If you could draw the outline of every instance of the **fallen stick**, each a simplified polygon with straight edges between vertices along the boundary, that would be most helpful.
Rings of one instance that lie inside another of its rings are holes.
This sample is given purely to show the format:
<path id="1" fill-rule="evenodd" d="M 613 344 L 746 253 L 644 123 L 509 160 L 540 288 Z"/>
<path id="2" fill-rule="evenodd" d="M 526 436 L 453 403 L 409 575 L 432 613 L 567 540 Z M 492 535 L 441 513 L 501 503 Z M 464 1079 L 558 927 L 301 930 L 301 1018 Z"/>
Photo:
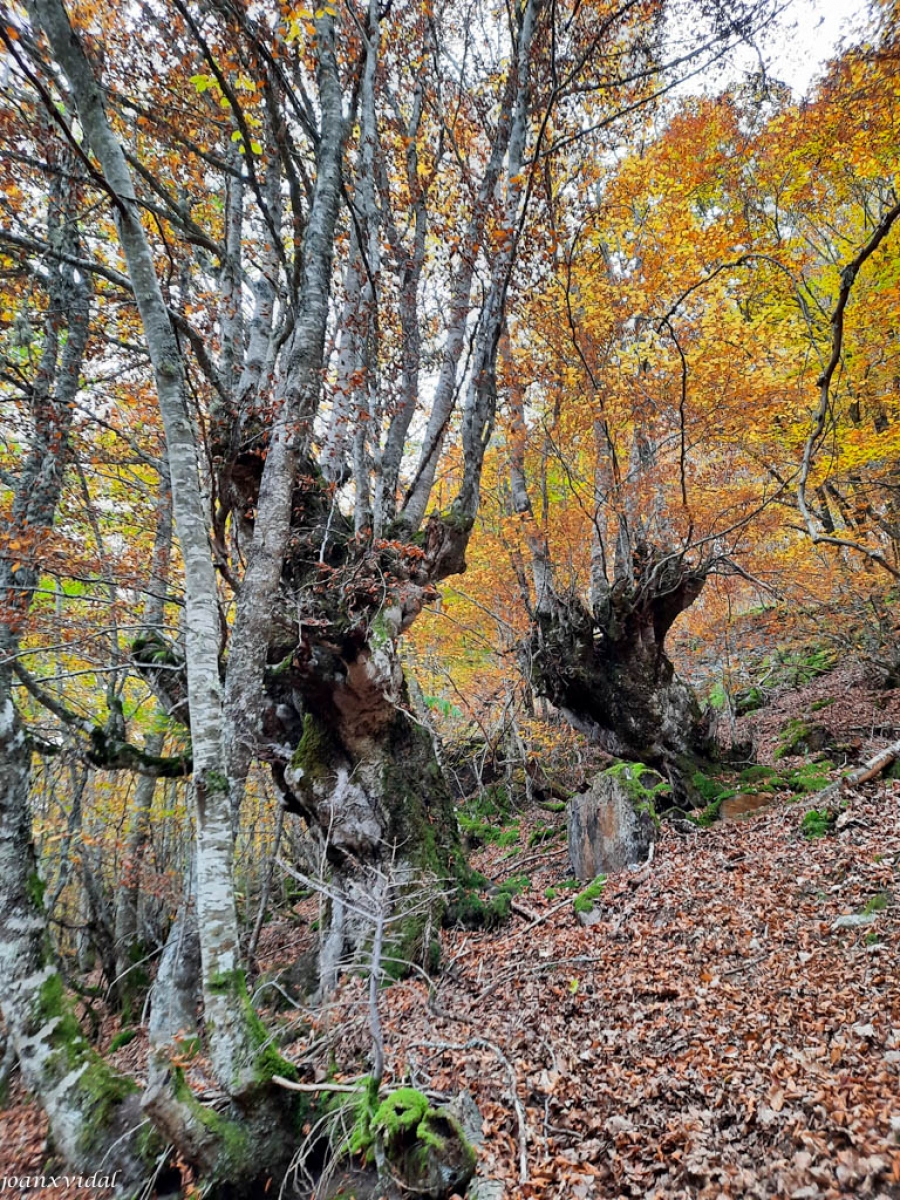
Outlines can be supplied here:
<path id="1" fill-rule="evenodd" d="M 573 902 L 573 897 L 570 897 L 554 906 L 541 915 L 537 917 L 527 925 L 499 940 L 505 944 L 520 937 L 547 920 L 556 913 L 567 906 L 571 906 Z"/>
<path id="2" fill-rule="evenodd" d="M 826 803 L 832 800 L 844 790 L 875 779 L 900 757 L 900 741 L 896 741 L 881 751 L 856 770 L 838 780 L 810 797 L 810 803 L 817 804 Z"/>
<path id="3" fill-rule="evenodd" d="M 271 1080 L 281 1087 L 289 1090 L 306 1093 L 327 1092 L 354 1093 L 361 1092 L 361 1083 L 353 1084 L 341 1084 L 325 1081 L 318 1083 L 301 1083 L 289 1080 L 281 1075 L 271 1075 Z"/>

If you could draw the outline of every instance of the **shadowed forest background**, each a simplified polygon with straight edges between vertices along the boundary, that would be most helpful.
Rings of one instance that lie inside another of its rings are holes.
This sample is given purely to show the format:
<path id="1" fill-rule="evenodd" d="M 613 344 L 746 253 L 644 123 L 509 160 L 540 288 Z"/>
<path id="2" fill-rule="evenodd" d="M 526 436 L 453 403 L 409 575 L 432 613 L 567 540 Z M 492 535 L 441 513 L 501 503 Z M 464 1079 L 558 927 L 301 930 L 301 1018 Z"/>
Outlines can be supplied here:
<path id="1" fill-rule="evenodd" d="M 897 990 L 900 498 L 900 36 L 895 5 L 873 0 L 804 96 L 764 65 L 771 48 L 801 35 L 770 0 L 549 0 L 291 4 L 32 0 L 0 10 L 0 1088 L 4 1178 L 98 1174 L 124 1196 L 481 1197 L 900 1196 L 900 997 Z M 69 1179 L 31 1194 L 98 1195 Z"/>

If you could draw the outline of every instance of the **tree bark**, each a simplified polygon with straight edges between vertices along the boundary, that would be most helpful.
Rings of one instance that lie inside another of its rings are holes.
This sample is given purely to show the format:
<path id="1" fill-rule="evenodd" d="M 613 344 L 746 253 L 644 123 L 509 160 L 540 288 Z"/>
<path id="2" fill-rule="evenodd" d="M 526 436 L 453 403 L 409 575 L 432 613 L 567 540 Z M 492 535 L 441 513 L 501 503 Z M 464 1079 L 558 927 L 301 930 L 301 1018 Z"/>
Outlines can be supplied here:
<path id="1" fill-rule="evenodd" d="M 448 893 L 460 880 L 463 864 L 452 798 L 436 755 L 432 734 L 413 714 L 389 621 L 400 621 L 398 611 L 382 615 L 379 622 L 356 647 L 350 638 L 341 646 L 308 642 L 294 654 L 291 667 L 267 678 L 265 724 L 270 736 L 266 750 L 286 808 L 303 815 L 318 841 L 322 866 L 329 890 L 342 898 L 331 907 L 329 928 L 321 949 L 321 982 L 325 991 L 334 986 L 339 967 L 370 946 L 374 916 L 384 908 L 386 885 L 392 896 L 395 912 L 387 931 L 383 960 L 392 974 L 405 974 L 411 963 L 426 963 L 432 951 L 430 933 L 439 926 Z M 414 897 L 415 915 L 402 915 Z"/>
<path id="2" fill-rule="evenodd" d="M 679 678 L 665 651 L 665 637 L 676 617 L 694 602 L 706 581 L 703 571 L 693 572 L 675 556 L 643 559 L 644 583 L 619 580 L 593 614 L 576 596 L 558 597 L 537 614 L 524 665 L 537 692 L 547 697 L 571 723 L 615 756 L 641 761 L 660 769 L 671 781 L 677 797 L 683 795 L 683 773 L 678 761 L 685 755 L 705 752 L 708 733 L 692 690 Z"/>
<path id="3" fill-rule="evenodd" d="M 110 1172 L 120 1170 L 122 1187 L 135 1186 L 146 1172 L 132 1139 L 121 1136 L 141 1123 L 137 1088 L 133 1082 L 110 1069 L 94 1051 L 82 1033 L 51 954 L 42 898 L 43 889 L 32 844 L 29 801 L 31 750 L 7 692 L 0 706 L 0 977 L 3 981 L 0 1007 L 18 1057 L 27 1089 L 39 1097 L 47 1114 L 56 1152 L 73 1167 L 93 1169 L 102 1160 Z"/>

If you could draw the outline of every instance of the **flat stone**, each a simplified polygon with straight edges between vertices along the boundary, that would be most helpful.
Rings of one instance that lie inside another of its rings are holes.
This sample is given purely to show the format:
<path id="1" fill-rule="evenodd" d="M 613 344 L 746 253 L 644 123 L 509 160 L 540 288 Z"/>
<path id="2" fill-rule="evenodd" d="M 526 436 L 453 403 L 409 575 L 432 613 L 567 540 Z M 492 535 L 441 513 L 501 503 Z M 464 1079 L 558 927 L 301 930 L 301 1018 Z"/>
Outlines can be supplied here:
<path id="1" fill-rule="evenodd" d="M 873 924 L 876 919 L 875 914 L 849 914 L 837 918 L 831 926 L 832 930 L 864 927 Z"/>

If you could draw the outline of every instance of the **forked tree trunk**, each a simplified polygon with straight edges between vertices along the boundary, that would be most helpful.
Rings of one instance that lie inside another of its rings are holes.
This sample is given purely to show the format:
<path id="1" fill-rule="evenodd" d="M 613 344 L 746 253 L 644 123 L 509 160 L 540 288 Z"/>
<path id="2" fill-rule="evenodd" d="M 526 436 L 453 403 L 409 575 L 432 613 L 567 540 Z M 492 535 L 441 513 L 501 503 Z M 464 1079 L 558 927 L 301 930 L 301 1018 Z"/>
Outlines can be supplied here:
<path id="1" fill-rule="evenodd" d="M 605 601 L 593 615 L 576 596 L 557 597 L 539 613 L 528 649 L 528 663 L 534 688 L 559 708 L 568 721 L 613 755 L 643 762 L 662 771 L 671 780 L 676 798 L 684 799 L 685 758 L 707 752 L 708 731 L 692 689 L 678 677 L 665 651 L 665 637 L 673 622 L 699 595 L 706 577 L 675 566 L 669 573 L 662 573 L 656 585 L 645 589 L 621 582 L 609 590 Z"/>

